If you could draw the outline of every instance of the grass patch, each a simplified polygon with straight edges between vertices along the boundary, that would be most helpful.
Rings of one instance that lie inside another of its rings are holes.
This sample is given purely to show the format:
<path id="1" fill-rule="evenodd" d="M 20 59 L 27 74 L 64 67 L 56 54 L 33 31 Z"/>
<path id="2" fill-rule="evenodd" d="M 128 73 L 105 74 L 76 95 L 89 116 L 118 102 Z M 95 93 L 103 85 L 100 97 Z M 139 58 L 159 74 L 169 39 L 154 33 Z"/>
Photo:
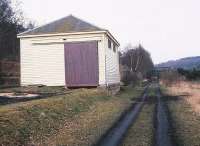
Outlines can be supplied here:
<path id="1" fill-rule="evenodd" d="M 70 118 L 79 113 L 88 110 L 90 105 L 94 103 L 94 102 L 107 100 L 110 98 L 105 98 L 106 94 L 102 92 L 101 94 L 96 90 L 80 90 L 70 95 L 61 96 L 57 96 L 53 98 L 44 99 L 27 102 L 13 108 L 9 106 L 2 106 L 0 109 L 0 137 L 4 137 L 0 139 L 0 143 L 6 145 L 27 145 L 31 141 L 42 141 L 46 137 L 53 134 L 57 130 L 58 130 L 63 123 L 65 118 Z"/>
<path id="2" fill-rule="evenodd" d="M 157 88 L 157 84 L 153 83 L 155 84 L 151 84 L 148 89 L 148 96 L 151 97 L 156 97 L 157 95 L 156 96 L 157 92 L 158 91 L 156 91 L 158 87 Z"/>
<path id="3" fill-rule="evenodd" d="M 140 98 L 140 96 L 144 90 L 144 87 L 140 86 L 133 87 L 129 86 L 123 86 L 125 87 L 121 87 L 121 91 L 119 92 L 120 93 L 115 96 L 117 97 L 127 99 L 136 100 L 139 96 Z"/>
<path id="4" fill-rule="evenodd" d="M 142 88 L 132 88 L 126 87 L 123 91 L 116 96 L 109 96 L 104 92 L 94 89 L 86 90 L 88 89 L 80 89 L 70 94 L 41 99 L 30 101 L 23 103 L 13 104 L 0 107 L 0 145 L 13 146 L 34 144 L 39 145 L 44 145 L 45 142 L 47 142 L 49 137 L 54 137 L 66 124 L 72 123 L 76 123 L 77 119 L 76 118 L 80 116 L 84 113 L 84 117 L 87 117 L 87 119 L 83 118 L 82 122 L 78 124 L 84 126 L 78 128 L 83 130 L 76 133 L 77 128 L 72 128 L 72 133 L 75 133 L 73 138 L 76 137 L 73 142 L 77 141 L 77 144 L 87 142 L 92 140 L 93 135 L 100 136 L 103 131 L 110 126 L 109 121 L 115 120 L 125 108 L 127 108 L 130 104 L 131 99 L 138 96 L 142 92 Z M 85 131 L 82 135 L 86 134 L 85 137 L 88 137 L 88 140 L 81 140 L 81 136 L 79 137 L 80 132 L 85 130 L 88 131 L 93 131 L 93 134 L 86 132 Z M 65 145 L 71 142 L 70 140 L 60 134 L 61 137 L 57 139 L 66 139 Z M 98 119 L 93 125 L 91 124 Z M 104 105 L 108 105 L 108 107 L 104 107 Z M 97 114 L 100 118 L 97 118 Z M 103 125 L 107 123 L 107 126 Z M 55 137 L 55 141 L 53 143 L 57 141 Z M 102 128 L 102 126 L 105 127 L 107 128 Z M 63 128 L 67 131 L 67 129 Z"/>
<path id="5" fill-rule="evenodd" d="M 173 129 L 172 130 L 172 135 L 174 139 L 178 146 L 196 146 L 200 145 L 200 116 L 196 113 L 194 111 L 191 106 L 186 100 L 187 97 L 183 96 L 174 96 L 171 92 L 171 91 L 166 88 L 165 87 L 164 92 L 166 95 L 165 99 L 167 104 L 168 104 L 170 116 L 171 124 Z"/>
<path id="6" fill-rule="evenodd" d="M 98 141 L 101 136 L 114 124 L 116 120 L 118 120 L 123 112 L 130 106 L 133 101 L 131 100 L 135 100 L 142 92 L 143 91 L 141 87 L 134 88 L 130 87 L 124 87 L 122 91 L 116 96 L 112 96 L 110 100 L 106 102 L 103 102 L 99 103 L 93 108 L 89 111 L 85 113 L 78 115 L 74 120 L 73 118 L 73 122 L 72 126 L 67 126 L 67 130 L 66 128 L 61 129 L 60 134 L 57 134 L 53 137 L 49 138 L 50 140 L 46 142 L 46 144 L 52 146 L 59 145 L 66 145 L 75 146 L 80 145 L 78 146 L 92 145 Z"/>

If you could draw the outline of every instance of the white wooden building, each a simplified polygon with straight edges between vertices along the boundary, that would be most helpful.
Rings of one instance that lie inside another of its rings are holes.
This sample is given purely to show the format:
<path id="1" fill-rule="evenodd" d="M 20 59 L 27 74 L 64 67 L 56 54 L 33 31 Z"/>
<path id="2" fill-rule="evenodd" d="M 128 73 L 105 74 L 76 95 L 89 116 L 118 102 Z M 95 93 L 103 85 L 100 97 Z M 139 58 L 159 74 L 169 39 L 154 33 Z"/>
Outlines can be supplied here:
<path id="1" fill-rule="evenodd" d="M 53 22 L 48 24 L 20 34 L 17 36 L 20 40 L 21 72 L 21 86 L 28 85 L 41 84 L 49 86 L 63 86 L 72 87 L 95 86 L 104 86 L 119 85 L 120 81 L 119 66 L 119 56 L 118 51 L 119 43 L 108 30 L 102 29 L 70 15 L 66 17 Z"/>

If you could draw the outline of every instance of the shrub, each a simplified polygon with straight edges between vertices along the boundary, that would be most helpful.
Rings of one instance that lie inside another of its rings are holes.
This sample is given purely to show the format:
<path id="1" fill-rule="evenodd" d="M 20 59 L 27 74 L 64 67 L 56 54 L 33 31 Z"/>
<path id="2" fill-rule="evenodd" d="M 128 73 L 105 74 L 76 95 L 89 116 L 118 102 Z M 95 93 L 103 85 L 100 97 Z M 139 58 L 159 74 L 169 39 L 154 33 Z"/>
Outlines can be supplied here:
<path id="1" fill-rule="evenodd" d="M 187 70 L 180 68 L 177 70 L 178 72 L 179 73 L 184 76 L 185 76 L 187 80 L 200 80 L 200 70 L 196 70 L 195 68 L 192 70 Z"/>
<path id="2" fill-rule="evenodd" d="M 127 71 L 123 74 L 122 81 L 125 85 L 131 85 L 129 84 L 135 85 L 139 82 L 140 78 L 139 80 L 138 74 L 130 71 Z"/>
<path id="3" fill-rule="evenodd" d="M 171 70 L 169 71 L 164 71 L 160 73 L 160 79 L 163 84 L 167 86 L 169 86 L 174 83 L 176 83 L 184 79 L 182 75 L 180 74 L 175 70 Z"/>

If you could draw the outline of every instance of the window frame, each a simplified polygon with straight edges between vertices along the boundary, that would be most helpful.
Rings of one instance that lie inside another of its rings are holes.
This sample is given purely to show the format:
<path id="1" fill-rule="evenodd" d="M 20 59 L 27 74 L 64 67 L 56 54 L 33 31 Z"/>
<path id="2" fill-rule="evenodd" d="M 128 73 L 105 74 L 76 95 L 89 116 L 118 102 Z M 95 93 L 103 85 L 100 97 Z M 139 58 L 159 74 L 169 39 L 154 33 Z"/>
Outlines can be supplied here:
<path id="1" fill-rule="evenodd" d="M 114 42 L 113 44 L 113 50 L 116 54 L 117 48 L 117 46 Z"/>
<path id="2" fill-rule="evenodd" d="M 108 37 L 108 48 L 111 49 L 112 47 L 112 42 Z"/>

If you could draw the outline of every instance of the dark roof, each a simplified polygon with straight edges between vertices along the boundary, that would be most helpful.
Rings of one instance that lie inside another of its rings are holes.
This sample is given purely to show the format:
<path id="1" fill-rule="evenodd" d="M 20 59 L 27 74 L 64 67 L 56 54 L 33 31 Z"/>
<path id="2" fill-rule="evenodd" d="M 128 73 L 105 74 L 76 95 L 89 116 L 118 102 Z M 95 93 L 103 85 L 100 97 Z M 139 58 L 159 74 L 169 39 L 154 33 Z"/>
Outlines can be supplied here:
<path id="1" fill-rule="evenodd" d="M 82 20 L 71 15 L 68 16 L 63 18 L 55 21 L 51 23 L 45 25 L 34 29 L 23 33 L 19 34 L 19 36 L 30 35 L 48 34 L 61 33 L 79 32 L 84 32 L 97 31 L 101 31 L 105 29 L 102 29 L 89 23 Z"/>

